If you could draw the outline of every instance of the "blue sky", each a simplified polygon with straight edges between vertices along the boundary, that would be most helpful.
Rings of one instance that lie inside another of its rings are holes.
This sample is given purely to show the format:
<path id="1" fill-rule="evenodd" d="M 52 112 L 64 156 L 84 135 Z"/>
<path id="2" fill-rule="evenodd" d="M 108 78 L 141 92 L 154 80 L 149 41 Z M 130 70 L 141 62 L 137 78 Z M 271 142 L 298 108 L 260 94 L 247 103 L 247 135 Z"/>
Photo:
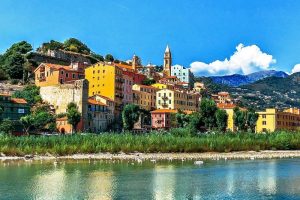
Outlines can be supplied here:
<path id="1" fill-rule="evenodd" d="M 70 37 L 78 38 L 88 45 L 94 51 L 103 55 L 110 53 L 119 59 L 124 60 L 131 58 L 134 53 L 141 57 L 144 65 L 150 62 L 157 64 L 162 64 L 162 58 L 166 43 L 170 45 L 173 55 L 173 64 L 179 64 L 189 67 L 192 62 L 197 74 L 206 75 L 238 73 L 246 73 L 263 69 L 275 69 L 290 72 L 294 66 L 300 62 L 300 1 L 294 0 L 205 0 L 173 1 L 147 0 L 143 1 L 133 0 L 125 0 L 121 1 L 115 0 L 100 1 L 92 0 L 33 0 L 29 1 L 17 0 L 0 0 L 0 52 L 4 52 L 12 43 L 22 40 L 26 40 L 37 47 L 43 42 L 53 39 L 62 41 Z M 235 59 L 230 59 L 234 52 L 238 53 Z M 243 44 L 241 51 L 236 50 L 239 44 Z M 252 54 L 259 57 L 253 61 Z M 214 68 L 210 72 L 205 68 Z M 245 65 L 239 68 L 236 64 Z"/>

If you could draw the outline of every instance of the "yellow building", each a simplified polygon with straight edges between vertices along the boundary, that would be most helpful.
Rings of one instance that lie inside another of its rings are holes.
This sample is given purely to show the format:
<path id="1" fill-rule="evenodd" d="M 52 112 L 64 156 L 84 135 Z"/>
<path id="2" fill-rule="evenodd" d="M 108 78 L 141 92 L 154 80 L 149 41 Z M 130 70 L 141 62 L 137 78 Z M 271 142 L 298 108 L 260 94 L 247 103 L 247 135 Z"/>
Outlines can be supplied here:
<path id="1" fill-rule="evenodd" d="M 174 86 L 173 85 L 158 83 L 154 83 L 156 84 L 152 84 L 151 86 L 156 88 L 159 89 L 174 89 Z"/>
<path id="2" fill-rule="evenodd" d="M 259 116 L 257 122 L 256 128 L 256 132 L 272 132 L 276 130 L 299 130 L 300 128 L 300 110 L 297 108 L 293 108 L 287 109 L 283 111 L 277 111 L 279 110 L 273 108 L 266 109 L 266 111 L 258 112 Z"/>
<path id="3" fill-rule="evenodd" d="M 132 87 L 133 97 L 133 103 L 140 106 L 142 108 L 149 111 L 155 109 L 156 96 L 157 88 L 151 86 L 136 84 L 135 83 Z"/>
<path id="4" fill-rule="evenodd" d="M 88 91 L 89 96 L 100 95 L 107 97 L 111 99 L 115 102 L 116 106 L 115 112 L 116 111 L 117 112 L 121 110 L 121 106 L 123 97 L 123 82 L 122 73 L 123 73 L 122 69 L 109 63 L 100 62 L 86 68 L 85 71 L 85 77 L 89 82 L 89 93 Z"/>
<path id="5" fill-rule="evenodd" d="M 233 117 L 234 119 L 234 108 L 237 106 L 234 104 L 230 104 L 218 103 L 217 106 L 219 109 L 224 110 L 225 110 L 228 116 L 227 123 L 227 130 L 234 131 L 235 131 L 234 121 Z"/>
<path id="6" fill-rule="evenodd" d="M 159 109 L 173 109 L 178 110 L 178 109 L 182 110 L 193 111 L 197 111 L 199 103 L 200 97 L 201 96 L 197 93 L 189 92 L 184 90 L 184 91 L 175 90 L 167 89 L 163 89 L 158 91 L 157 90 L 156 99 L 156 108 Z"/>

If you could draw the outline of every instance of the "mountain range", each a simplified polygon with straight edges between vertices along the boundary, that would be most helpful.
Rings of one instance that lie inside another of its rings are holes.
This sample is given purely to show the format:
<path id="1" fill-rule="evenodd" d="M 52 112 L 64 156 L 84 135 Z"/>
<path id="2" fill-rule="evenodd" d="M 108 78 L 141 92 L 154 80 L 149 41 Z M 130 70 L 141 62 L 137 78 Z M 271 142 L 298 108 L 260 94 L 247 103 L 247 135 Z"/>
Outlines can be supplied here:
<path id="1" fill-rule="evenodd" d="M 222 91 L 226 91 L 230 93 L 233 98 L 237 100 L 239 106 L 244 107 L 253 108 L 256 110 L 263 110 L 266 108 L 276 108 L 281 109 L 293 107 L 297 107 L 300 108 L 300 72 L 289 75 L 284 75 L 284 77 L 280 77 L 272 76 L 264 78 L 254 82 L 238 86 L 232 86 L 224 84 L 215 83 L 212 77 L 197 77 L 196 80 L 204 83 L 207 89 L 207 94 L 213 94 Z"/>
<path id="2" fill-rule="evenodd" d="M 255 72 L 247 75 L 243 75 L 237 74 L 222 76 L 211 76 L 212 81 L 218 84 L 229 85 L 227 86 L 237 87 L 242 85 L 246 85 L 268 77 L 279 77 L 284 78 L 288 76 L 288 74 L 282 71 L 270 70 L 265 70 L 263 71 Z"/>

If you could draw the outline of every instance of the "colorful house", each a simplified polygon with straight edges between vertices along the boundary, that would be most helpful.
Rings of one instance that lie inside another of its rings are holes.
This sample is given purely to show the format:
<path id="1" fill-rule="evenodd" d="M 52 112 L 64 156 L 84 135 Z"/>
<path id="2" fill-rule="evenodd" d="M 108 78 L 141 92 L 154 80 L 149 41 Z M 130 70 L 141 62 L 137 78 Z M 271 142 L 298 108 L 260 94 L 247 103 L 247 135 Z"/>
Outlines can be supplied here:
<path id="1" fill-rule="evenodd" d="M 119 115 L 122 109 L 122 104 L 124 96 L 123 93 L 123 85 L 124 81 L 123 76 L 123 70 L 120 68 L 110 63 L 99 62 L 86 68 L 85 71 L 85 77 L 89 82 L 89 93 L 88 91 L 89 96 L 99 95 L 107 97 L 111 99 L 115 102 L 116 109 L 115 110 L 115 115 Z"/>
<path id="2" fill-rule="evenodd" d="M 30 113 L 30 107 L 26 101 L 25 99 L 16 98 L 12 98 L 11 95 L 5 94 L 0 94 L 0 120 L 7 119 L 9 119 L 13 121 L 17 121 L 22 117 Z M 16 123 L 15 126 L 15 130 L 14 134 L 21 134 L 23 131 L 23 127 L 18 123 Z"/>
<path id="3" fill-rule="evenodd" d="M 157 129 L 168 129 L 172 127 L 172 115 L 176 114 L 177 112 L 176 110 L 170 109 L 161 109 L 157 110 L 151 111 L 151 120 L 152 128 Z"/>
<path id="4" fill-rule="evenodd" d="M 294 108 L 286 109 L 282 111 L 280 111 L 274 108 L 269 108 L 264 111 L 260 112 L 257 112 L 259 115 L 257 122 L 256 128 L 256 132 L 260 133 L 261 132 L 272 132 L 278 130 L 289 130 L 293 131 L 300 130 L 300 111 L 298 108 Z"/>
<path id="5" fill-rule="evenodd" d="M 191 72 L 189 68 L 186 68 L 182 66 L 179 65 L 175 65 L 171 67 L 171 76 L 175 76 L 182 82 L 188 83 L 187 84 L 188 88 L 192 89 L 194 82 L 194 76 L 192 72 Z"/>
<path id="6" fill-rule="evenodd" d="M 35 85 L 40 86 L 45 86 L 62 84 L 68 82 L 77 80 L 85 78 L 84 77 L 84 69 L 85 65 L 78 63 L 73 63 L 69 66 L 60 65 L 48 63 L 42 63 L 34 70 L 35 78 Z"/>
<path id="7" fill-rule="evenodd" d="M 129 104 L 133 102 L 133 94 L 132 89 L 133 81 L 133 77 L 123 74 L 123 78 L 124 82 L 123 87 L 123 96 L 124 96 L 122 101 L 124 105 Z"/>
<path id="8" fill-rule="evenodd" d="M 198 109 L 200 99 L 200 95 L 197 93 L 191 92 L 184 90 L 177 90 L 164 89 L 157 91 L 156 98 L 156 108 L 159 109 L 172 109 L 179 110 L 177 109 L 184 110 L 193 111 L 197 111 Z"/>
<path id="9" fill-rule="evenodd" d="M 133 103 L 140 106 L 140 108 L 142 108 L 149 111 L 155 109 L 156 95 L 156 93 L 158 89 L 154 87 L 145 85 L 134 84 L 132 87 L 133 95 Z"/>
<path id="10" fill-rule="evenodd" d="M 234 120 L 234 108 L 237 107 L 235 104 L 222 103 L 218 103 L 217 106 L 220 109 L 225 110 L 228 116 L 227 123 L 227 130 L 234 131 L 235 131 Z"/>

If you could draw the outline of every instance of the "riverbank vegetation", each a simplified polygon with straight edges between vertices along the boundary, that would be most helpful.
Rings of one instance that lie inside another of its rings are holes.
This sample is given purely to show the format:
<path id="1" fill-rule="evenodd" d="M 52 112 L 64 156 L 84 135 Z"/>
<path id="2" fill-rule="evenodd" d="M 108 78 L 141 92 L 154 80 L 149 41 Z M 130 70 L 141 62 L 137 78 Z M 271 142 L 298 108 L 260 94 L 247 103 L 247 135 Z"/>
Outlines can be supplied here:
<path id="1" fill-rule="evenodd" d="M 147 134 L 137 135 L 130 133 L 116 134 L 118 133 L 106 133 L 98 135 L 94 134 L 82 134 L 51 136 L 27 136 L 17 137 L 6 135 L 0 136 L 0 152 L 12 156 L 23 156 L 27 154 L 33 154 L 44 155 L 48 154 L 57 155 L 70 155 L 80 153 L 85 154 L 105 152 L 116 153 L 120 152 L 129 153 L 135 152 L 150 153 L 160 153 L 185 152 L 189 153 L 196 152 L 222 152 L 245 151 L 276 150 L 300 150 L 300 132 L 286 132 L 282 131 L 278 132 L 264 134 L 246 133 L 228 133 L 216 132 L 204 133 L 194 136 L 190 134 L 188 129 L 181 128 L 173 129 L 168 132 L 152 132 Z"/>

